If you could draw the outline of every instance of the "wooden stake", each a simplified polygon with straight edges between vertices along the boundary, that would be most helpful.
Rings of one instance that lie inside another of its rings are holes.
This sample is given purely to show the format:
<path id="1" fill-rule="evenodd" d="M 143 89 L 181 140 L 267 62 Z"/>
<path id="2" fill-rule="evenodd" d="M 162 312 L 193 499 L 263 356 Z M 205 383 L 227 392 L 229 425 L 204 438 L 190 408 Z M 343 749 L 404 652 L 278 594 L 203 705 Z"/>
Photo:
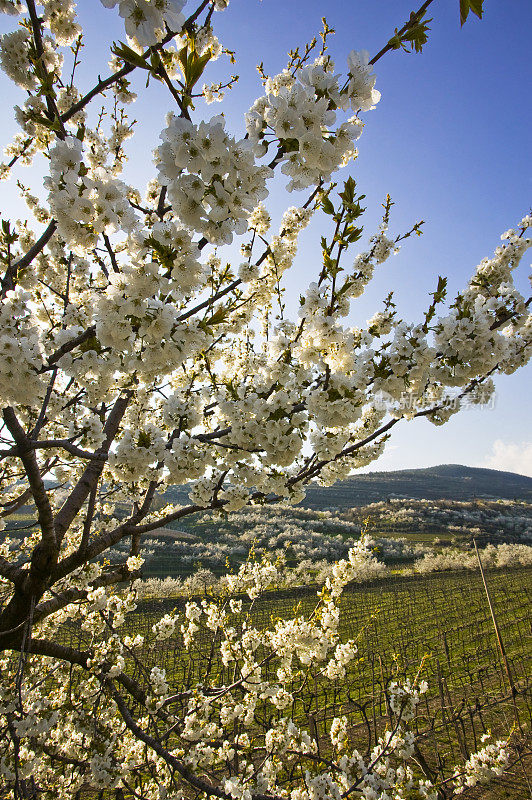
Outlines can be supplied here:
<path id="1" fill-rule="evenodd" d="M 494 610 L 489 591 L 480 555 L 475 538 L 473 538 L 473 542 L 485 591 L 498 644 L 499 648 L 504 664 L 512 696 L 514 707 L 514 711 L 516 722 L 521 731 L 521 727 L 516 701 L 517 690 L 514 683 L 509 663 L 504 645 Z"/>

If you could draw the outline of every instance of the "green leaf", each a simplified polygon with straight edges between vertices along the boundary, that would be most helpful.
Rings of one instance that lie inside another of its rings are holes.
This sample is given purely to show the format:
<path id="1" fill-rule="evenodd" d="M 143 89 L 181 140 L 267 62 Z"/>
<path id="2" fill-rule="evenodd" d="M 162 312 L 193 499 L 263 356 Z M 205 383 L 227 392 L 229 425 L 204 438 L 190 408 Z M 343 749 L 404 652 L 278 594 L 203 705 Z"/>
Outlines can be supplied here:
<path id="1" fill-rule="evenodd" d="M 333 215 L 335 212 L 334 206 L 333 205 L 329 198 L 327 196 L 323 198 L 322 203 L 322 208 L 325 213 L 329 215 Z"/>
<path id="2" fill-rule="evenodd" d="M 447 277 L 438 276 L 438 283 L 437 288 L 433 295 L 435 302 L 441 302 L 445 297 L 446 293 L 447 281 Z"/>
<path id="3" fill-rule="evenodd" d="M 396 28 L 394 37 L 388 41 L 388 46 L 394 49 L 398 49 L 402 47 L 405 52 L 421 52 L 428 39 L 429 24 L 432 20 L 419 18 L 413 13 L 407 30 L 401 34 Z"/>
<path id="4" fill-rule="evenodd" d="M 42 126 L 49 130 L 56 131 L 60 130 L 58 120 L 55 118 L 52 120 L 45 116 L 37 113 L 30 113 L 27 117 L 37 124 Z"/>
<path id="5" fill-rule="evenodd" d="M 2 219 L 2 236 L 4 243 L 8 246 L 15 243 L 19 238 L 19 236 L 14 229 L 11 228 L 10 221 L 6 219 Z"/>
<path id="6" fill-rule="evenodd" d="M 337 259 L 332 259 L 328 254 L 324 253 L 323 255 L 324 265 L 326 271 L 329 275 L 333 276 L 340 272 Z"/>
<path id="7" fill-rule="evenodd" d="M 181 66 L 184 77 L 186 77 L 187 60 L 188 50 L 188 46 L 186 45 L 178 52 L 178 59 Z"/>
<path id="8" fill-rule="evenodd" d="M 393 49 L 400 49 L 402 42 L 400 36 L 397 34 L 389 40 L 388 45 L 390 47 Z"/>
<path id="9" fill-rule="evenodd" d="M 190 51 L 188 45 L 182 48 L 178 54 L 178 59 L 184 79 L 188 89 L 191 89 L 199 79 L 211 57 L 210 49 L 203 56 L 198 56 L 191 42 L 192 48 Z"/>
<path id="10" fill-rule="evenodd" d="M 194 53 L 194 60 L 190 68 L 190 73 L 188 81 L 189 88 L 190 87 L 194 86 L 201 76 L 206 66 L 209 61 L 211 56 L 210 51 L 206 51 L 208 52 L 198 58 Z"/>
<path id="11" fill-rule="evenodd" d="M 161 59 L 159 55 L 155 50 L 151 54 L 150 59 L 150 63 L 153 71 L 155 72 L 160 68 L 161 64 Z"/>
<path id="12" fill-rule="evenodd" d="M 461 26 L 463 26 L 468 16 L 470 11 L 476 15 L 481 20 L 483 13 L 483 0 L 460 0 L 460 20 Z"/>
<path id="13" fill-rule="evenodd" d="M 224 321 L 226 317 L 227 313 L 227 309 L 223 308 L 219 308 L 209 319 L 205 321 L 206 325 L 210 326 L 218 324 Z"/>
<path id="14" fill-rule="evenodd" d="M 361 236 L 363 232 L 363 228 L 354 228 L 349 234 L 347 237 L 347 242 L 350 243 L 350 244 L 360 240 Z"/>
<path id="15" fill-rule="evenodd" d="M 354 201 L 354 193 L 356 186 L 355 180 L 350 176 L 344 184 L 344 191 L 339 193 L 339 197 L 344 201 L 344 205 L 350 203 Z"/>
<path id="16" fill-rule="evenodd" d="M 151 68 L 142 55 L 141 55 L 120 41 L 117 46 L 115 43 L 111 49 L 112 53 L 126 62 L 142 69 L 150 70 Z"/>
<path id="17" fill-rule="evenodd" d="M 433 19 L 429 19 L 414 26 L 410 30 L 405 36 L 405 41 L 409 41 L 415 52 L 421 52 L 428 39 L 428 32 L 430 29 L 428 24 Z"/>

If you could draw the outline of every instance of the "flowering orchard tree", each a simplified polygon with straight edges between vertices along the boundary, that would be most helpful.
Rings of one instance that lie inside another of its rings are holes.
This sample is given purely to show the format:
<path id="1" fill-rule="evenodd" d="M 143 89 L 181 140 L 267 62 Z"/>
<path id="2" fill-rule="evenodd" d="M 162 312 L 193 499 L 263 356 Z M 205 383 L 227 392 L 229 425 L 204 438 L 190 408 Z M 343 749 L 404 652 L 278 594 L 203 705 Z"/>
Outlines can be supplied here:
<path id="1" fill-rule="evenodd" d="M 389 685 L 390 728 L 366 754 L 356 751 L 345 716 L 335 717 L 321 742 L 296 713 L 299 696 L 318 682 L 342 679 L 357 649 L 338 638 L 339 601 L 343 586 L 373 560 L 362 542 L 331 570 L 309 619 L 298 615 L 261 629 L 234 595 L 188 604 L 184 618 L 172 612 L 154 624 L 150 642 L 131 632 L 125 614 L 134 609 L 143 535 L 200 510 L 229 511 L 268 500 L 299 502 L 310 479 L 331 483 L 380 455 L 389 431 L 404 418 L 424 416 L 440 425 L 459 407 L 448 395 L 478 399 L 492 390 L 491 375 L 513 372 L 530 358 L 532 336 L 527 304 L 511 278 L 530 242 L 524 235 L 530 216 L 503 236 L 504 243 L 476 269 L 466 288 L 445 309 L 445 281 L 440 279 L 422 320 L 410 324 L 398 319 L 391 296 L 362 330 L 345 324 L 352 299 L 360 297 L 375 271 L 420 224 L 400 236 L 389 234 L 390 200 L 367 249 L 353 256 L 353 245 L 362 237 L 360 199 L 353 178 L 336 188 L 330 178 L 354 158 L 365 115 L 380 99 L 372 66 L 391 49 L 421 49 L 427 37 L 426 2 L 372 59 L 365 51 L 351 53 L 339 75 L 327 48 L 331 31 L 325 26 L 320 40 L 290 54 L 288 66 L 274 78 L 263 75 L 263 93 L 245 115 L 246 137 L 234 138 L 223 115 L 200 120 L 197 103 L 219 99 L 233 80 L 199 87 L 207 65 L 225 52 L 215 35 L 216 12 L 223 12 L 229 0 L 205 0 L 184 11 L 182 0 L 101 0 L 124 20 L 127 43 L 114 44 L 109 74 L 83 93 L 76 85 L 83 36 L 70 0 L 0 0 L 0 11 L 11 16 L 14 29 L 1 37 L 1 63 L 5 76 L 26 92 L 15 112 L 20 128 L 2 166 L 2 179 L 36 159 L 46 164 L 46 201 L 17 183 L 37 225 L 1 218 L 0 356 L 2 521 L 29 507 L 32 517 L 24 538 L 12 531 L 0 546 L 0 771 L 3 796 L 72 798 L 91 788 L 144 799 L 201 796 L 245 800 L 442 797 L 502 771 L 508 756 L 505 742 L 486 744 L 438 788 L 408 726 L 425 686 L 421 680 Z M 157 173 L 143 192 L 121 181 L 126 142 L 135 129 L 125 110 L 136 99 L 128 79 L 135 70 L 167 86 L 170 112 L 154 155 Z M 298 235 L 316 215 L 324 230 L 314 281 L 303 292 L 298 320 L 287 320 L 282 297 L 283 275 L 296 256 Z M 197 683 L 179 688 L 157 663 L 157 642 L 172 637 L 190 650 L 209 637 L 217 649 Z M 286 209 L 279 230 L 269 234 L 268 186 L 278 171 L 288 178 L 288 189 L 306 193 L 300 206 Z M 250 562 L 228 581 L 229 591 L 255 597 L 276 579 L 276 565 Z M 187 484 L 191 504 L 162 509 L 153 502 L 167 485 Z M 239 263 L 227 264 L 215 249 L 236 239 L 241 242 Z M 124 539 L 131 546 L 122 563 L 111 565 L 105 554 Z M 480 0 L 461 0 L 461 15 L 483 12 Z M 80 629 L 80 648 L 67 645 L 66 633 L 74 625 Z M 400 399 L 406 389 L 418 398 L 417 406 L 405 410 Z"/>

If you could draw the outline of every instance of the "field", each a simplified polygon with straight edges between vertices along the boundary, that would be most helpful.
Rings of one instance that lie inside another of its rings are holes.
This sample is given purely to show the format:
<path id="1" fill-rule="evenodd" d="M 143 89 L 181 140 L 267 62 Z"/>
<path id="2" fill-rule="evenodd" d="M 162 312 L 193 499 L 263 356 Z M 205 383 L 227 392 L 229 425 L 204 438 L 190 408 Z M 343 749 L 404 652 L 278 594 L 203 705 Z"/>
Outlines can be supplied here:
<path id="1" fill-rule="evenodd" d="M 473 537 L 481 548 L 489 544 L 529 544 L 532 540 L 532 507 L 529 503 L 508 501 L 448 501 L 392 500 L 339 512 L 269 505 L 244 509 L 237 513 L 213 515 L 200 513 L 174 523 L 171 529 L 161 529 L 145 541 L 143 554 L 146 559 L 143 572 L 146 577 L 186 577 L 202 566 L 219 575 L 225 573 L 227 562 L 235 569 L 246 559 L 252 546 L 255 553 L 264 552 L 284 557 L 287 563 L 296 566 L 307 560 L 314 562 L 324 559 L 329 562 L 342 558 L 358 539 L 362 528 L 371 535 L 378 547 L 379 559 L 392 568 L 410 568 L 426 554 L 444 552 L 450 547 L 470 553 Z"/>
<path id="2" fill-rule="evenodd" d="M 237 673 L 222 666 L 212 634 L 199 637 L 195 651 L 186 652 L 180 636 L 154 644 L 151 626 L 174 608 L 183 609 L 187 597 L 218 581 L 213 591 L 223 591 L 220 576 L 230 570 L 236 571 L 252 552 L 285 562 L 275 589 L 251 604 L 243 597 L 243 611 L 230 620 L 237 630 L 247 614 L 249 623 L 263 630 L 274 620 L 311 612 L 316 603 L 316 575 L 326 575 L 332 561 L 344 557 L 365 529 L 373 539 L 373 554 L 382 570 L 371 582 L 349 586 L 344 595 L 340 620 L 341 638 L 357 640 L 358 652 L 345 679 L 327 683 L 316 673 L 295 696 L 291 717 L 311 733 L 325 757 L 330 744 L 328 735 L 332 718 L 344 715 L 349 719 L 350 742 L 366 755 L 390 722 L 387 691 L 391 681 L 420 676 L 430 687 L 418 709 L 414 729 L 418 736 L 417 764 L 421 772 L 438 783 L 452 775 L 454 767 L 483 746 L 482 737 L 490 731 L 495 739 L 512 737 L 512 762 L 509 772 L 491 786 L 468 790 L 463 796 L 472 800 L 532 800 L 532 586 L 531 503 L 521 500 L 418 500 L 393 498 L 344 511 L 264 506 L 229 514 L 198 514 L 175 523 L 175 528 L 155 531 L 143 542 L 145 589 L 136 611 L 128 615 L 122 633 L 145 635 L 145 645 L 137 654 L 144 668 L 128 659 L 128 672 L 143 683 L 152 665 L 165 668 L 172 695 L 189 691 L 207 676 L 212 686 L 229 686 Z M 505 651 L 501 652 L 472 546 L 474 537 L 482 550 L 493 604 Z M 34 509 L 20 508 L 8 531 L 15 538 L 31 533 L 35 525 Z M 64 643 L 83 646 L 88 643 L 79 626 L 63 627 Z M 128 540 L 109 551 L 110 561 L 123 561 L 129 553 Z M 253 726 L 267 725 L 273 710 L 267 703 L 258 710 Z M 163 591 L 155 579 L 152 592 L 149 578 L 173 578 Z M 509 551 L 488 559 L 487 550 L 493 545 Z M 88 791 L 79 795 L 85 800 L 112 797 Z M 172 712 L 182 718 L 185 700 L 176 702 Z M 268 664 L 269 675 L 275 683 L 275 660 Z"/>
<path id="3" fill-rule="evenodd" d="M 496 737 L 512 734 L 518 747 L 510 773 L 481 795 L 472 790 L 462 796 L 518 800 L 531 795 L 527 770 L 530 766 L 530 734 L 532 717 L 531 568 L 489 571 L 487 578 L 506 653 L 509 675 L 499 649 L 480 575 L 467 573 L 437 574 L 412 578 L 396 578 L 365 586 L 350 586 L 343 601 L 341 620 L 342 637 L 358 639 L 359 658 L 351 668 L 348 678 L 326 686 L 317 684 L 293 705 L 293 719 L 311 723 L 317 740 L 325 741 L 330 719 L 337 714 L 348 714 L 352 737 L 361 751 L 372 746 L 387 722 L 386 687 L 391 680 L 401 676 L 414 677 L 420 669 L 430 688 L 419 708 L 415 728 L 421 736 L 419 759 L 429 774 L 448 776 L 454 765 L 481 746 L 480 737 L 490 729 Z M 211 652 L 211 641 L 205 639 L 192 657 L 184 652 L 179 638 L 157 644 L 156 657 L 150 648 L 144 655 L 166 669 L 175 690 L 191 685 L 204 671 Z M 272 617 L 288 617 L 297 605 L 300 613 L 313 609 L 315 598 L 310 588 L 273 593 L 256 602 L 251 611 L 255 626 L 268 625 Z M 154 621 L 181 601 L 146 601 L 127 623 L 132 632 L 148 635 Z M 218 684 L 231 681 L 214 655 L 210 676 Z"/>
<path id="4" fill-rule="evenodd" d="M 417 568 L 424 556 L 457 550 L 470 555 L 473 537 L 481 548 L 491 544 L 529 545 L 532 541 L 532 505 L 524 501 L 500 500 L 440 500 L 390 499 L 348 509 L 324 510 L 274 505 L 253 506 L 234 513 L 197 513 L 152 532 L 142 540 L 141 554 L 144 559 L 143 574 L 145 578 L 177 578 L 183 580 L 197 572 L 199 568 L 207 569 L 219 576 L 226 573 L 227 565 L 236 570 L 248 558 L 251 548 L 255 554 L 267 553 L 274 558 L 282 557 L 288 566 L 302 568 L 310 562 L 332 562 L 344 557 L 360 536 L 361 528 L 369 533 L 375 542 L 379 560 L 392 570 Z M 9 536 L 21 538 L 35 531 L 36 515 L 33 508 L 23 507 L 7 521 Z M 129 554 L 129 542 L 125 539 L 107 552 L 111 561 L 123 561 Z M 124 516 L 129 510 L 124 506 L 119 511 Z M 532 563 L 532 549 L 525 562 Z M 301 573 L 299 583 L 305 582 Z"/>

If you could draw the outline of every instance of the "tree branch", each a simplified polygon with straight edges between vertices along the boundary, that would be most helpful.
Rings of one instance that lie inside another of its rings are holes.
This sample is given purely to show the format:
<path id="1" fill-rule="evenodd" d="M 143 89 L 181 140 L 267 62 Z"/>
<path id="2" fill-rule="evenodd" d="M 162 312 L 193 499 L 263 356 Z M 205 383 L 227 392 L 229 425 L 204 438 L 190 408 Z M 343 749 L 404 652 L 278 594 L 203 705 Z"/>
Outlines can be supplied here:
<path id="1" fill-rule="evenodd" d="M 94 97 L 103 92 L 117 82 L 124 78 L 136 69 L 135 65 L 128 63 L 114 74 L 100 81 L 76 103 L 71 106 L 61 117 L 62 122 L 66 122 L 85 107 Z M 212 0 L 203 0 L 194 13 L 190 15 L 183 25 L 183 29 L 189 30 L 192 25 L 202 12 L 209 4 Z M 157 50 L 172 40 L 175 36 L 177 32 L 168 32 L 159 45 L 153 49 Z M 150 47 L 144 56 L 147 57 L 152 50 Z"/>
<path id="2" fill-rule="evenodd" d="M 75 518 L 93 487 L 97 482 L 103 470 L 105 459 L 93 459 L 88 465 L 67 499 L 56 515 L 55 526 L 58 542 L 61 543 L 64 535 Z M 129 389 L 124 395 L 118 397 L 104 427 L 105 440 L 100 448 L 95 452 L 94 456 L 107 456 L 112 443 L 118 431 L 120 424 L 133 394 Z"/>
<path id="3" fill-rule="evenodd" d="M 151 481 L 142 505 L 138 511 L 116 528 L 103 534 L 82 550 L 82 546 L 74 553 L 64 559 L 58 565 L 53 580 L 55 581 L 67 575 L 75 569 L 81 566 L 116 544 L 123 538 L 130 535 L 139 537 L 144 531 L 137 528 L 137 523 L 141 521 L 149 511 L 157 486 L 156 481 Z"/>
<path id="4" fill-rule="evenodd" d="M 3 412 L 4 421 L 16 444 L 18 451 L 17 455 L 22 461 L 34 502 L 37 509 L 39 523 L 43 542 L 51 554 L 57 551 L 57 544 L 54 526 L 53 513 L 36 458 L 35 451 L 18 420 L 12 407 L 6 407 Z"/>
<path id="5" fill-rule="evenodd" d="M 81 344 L 93 337 L 96 333 L 96 326 L 94 325 L 88 328 L 80 334 L 64 344 L 56 351 L 48 357 L 47 362 L 48 366 L 44 367 L 42 371 L 52 368 L 63 356 Z"/>
<path id="6" fill-rule="evenodd" d="M 81 651 L 49 640 L 32 638 L 24 651 L 34 655 L 42 655 L 80 666 L 88 670 L 87 663 L 92 654 L 90 650 Z M 136 701 L 142 705 L 146 702 L 147 697 L 146 693 L 136 681 L 126 674 L 122 673 L 113 679 L 123 686 Z M 12 649 L 16 651 L 20 650 L 20 640 L 10 641 L 7 646 L 3 643 L 2 650 Z M 110 684 L 109 680 L 105 676 L 111 665 L 105 662 L 102 666 L 102 674 L 98 676 L 101 681 Z"/>
<path id="7" fill-rule="evenodd" d="M 34 622 L 38 622 L 56 612 L 64 608 L 71 603 L 80 600 L 86 599 L 87 594 L 87 590 L 71 587 L 56 595 L 52 598 L 38 604 L 35 609 L 34 614 Z M 91 589 L 109 586 L 126 579 L 131 576 L 126 565 L 121 565 L 120 567 L 103 575 L 92 583 L 90 587 Z"/>
<path id="8" fill-rule="evenodd" d="M 418 10 L 417 12 L 412 12 L 412 13 L 409 19 L 397 33 L 396 36 L 400 37 L 421 20 L 427 9 L 434 0 L 426 0 Z M 389 41 L 369 62 L 369 64 L 374 64 L 390 50 L 395 49 Z"/>
<path id="9" fill-rule="evenodd" d="M 30 265 L 33 260 L 44 248 L 50 240 L 57 229 L 57 225 L 56 221 L 52 219 L 48 226 L 40 237 L 24 256 L 14 263 L 9 266 L 2 281 L 1 292 L 1 297 L 4 299 L 7 293 L 15 288 L 18 271 Z"/>
<path id="10" fill-rule="evenodd" d="M 0 575 L 5 578 L 11 581 L 12 583 L 20 585 L 26 575 L 26 571 L 0 556 Z"/>

